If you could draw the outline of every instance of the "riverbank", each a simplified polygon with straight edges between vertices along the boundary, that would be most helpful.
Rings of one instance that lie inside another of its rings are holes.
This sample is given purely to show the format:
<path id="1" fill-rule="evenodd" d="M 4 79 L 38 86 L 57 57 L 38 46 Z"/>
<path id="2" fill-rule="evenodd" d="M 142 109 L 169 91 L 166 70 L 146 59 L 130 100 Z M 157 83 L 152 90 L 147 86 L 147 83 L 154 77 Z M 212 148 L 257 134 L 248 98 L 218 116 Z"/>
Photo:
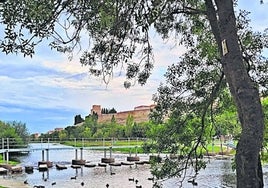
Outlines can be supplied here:
<path id="1" fill-rule="evenodd" d="M 12 179 L 5 179 L 2 175 L 0 178 L 0 188 L 30 188 L 30 185 L 24 184 L 24 182 L 18 180 Z"/>

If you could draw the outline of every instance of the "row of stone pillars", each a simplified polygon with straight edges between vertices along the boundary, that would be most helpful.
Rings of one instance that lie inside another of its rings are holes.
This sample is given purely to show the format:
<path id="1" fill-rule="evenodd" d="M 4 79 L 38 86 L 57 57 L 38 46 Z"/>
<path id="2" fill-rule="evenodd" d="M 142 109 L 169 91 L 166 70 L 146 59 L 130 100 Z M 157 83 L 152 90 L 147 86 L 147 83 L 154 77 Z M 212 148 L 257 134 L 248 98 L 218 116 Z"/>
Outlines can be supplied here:
<path id="1" fill-rule="evenodd" d="M 101 158 L 101 162 L 104 163 L 114 163 L 115 161 L 114 157 L 113 159 L 112 156 L 112 147 L 109 148 L 110 153 L 110 157 L 107 157 L 106 152 L 106 148 L 104 148 L 104 158 Z"/>
<path id="2" fill-rule="evenodd" d="M 80 148 L 80 160 L 83 160 L 83 148 Z M 78 149 L 75 149 L 75 160 L 78 160 Z"/>
<path id="3" fill-rule="evenodd" d="M 80 148 L 80 159 L 78 159 L 78 149 L 75 149 L 75 159 L 72 160 L 72 164 L 75 165 L 79 165 L 77 164 L 81 165 L 85 164 L 85 160 L 83 160 L 83 148 Z M 42 150 L 42 161 L 39 162 L 39 164 L 44 164 L 44 163 L 48 165 L 49 166 L 53 165 L 52 164 L 49 160 L 49 149 L 45 149 L 45 150 Z M 45 158 L 45 152 L 46 150 L 46 161 Z"/>
<path id="4" fill-rule="evenodd" d="M 83 148 L 80 148 L 80 159 L 78 159 L 78 149 L 75 149 L 75 159 L 72 160 L 72 165 L 85 165 L 86 162 L 83 158 Z"/>
<path id="5" fill-rule="evenodd" d="M 40 165 L 46 164 L 47 166 L 47 168 L 49 168 L 53 166 L 52 162 L 49 161 L 49 149 L 45 149 L 45 150 L 42 150 L 42 161 L 40 161 L 38 162 L 38 166 L 40 169 Z M 45 158 L 45 152 L 46 150 L 46 161 Z"/>
<path id="6" fill-rule="evenodd" d="M 110 154 L 110 158 L 112 158 L 112 147 L 109 148 Z M 106 148 L 104 148 L 104 158 L 106 158 Z M 135 148 L 135 156 L 137 156 L 137 145 Z M 129 154 L 130 157 L 132 154 L 130 149 Z"/>
<path id="7" fill-rule="evenodd" d="M 83 148 L 80 148 L 80 160 L 78 157 L 78 149 L 75 149 L 75 159 L 72 160 L 72 164 L 75 165 L 83 165 L 87 162 L 83 159 Z M 104 148 L 104 158 L 101 159 L 102 162 L 106 163 L 110 163 L 114 162 L 114 158 L 112 156 L 112 147 L 110 147 L 109 150 L 109 157 L 107 157 L 107 148 Z M 49 163 L 49 149 L 45 149 L 45 150 L 42 150 L 42 162 L 45 162 Z M 135 157 L 133 157 L 131 156 L 131 152 L 130 150 L 129 156 L 128 158 L 130 159 L 135 158 L 136 161 L 138 157 L 137 156 L 137 146 L 135 149 Z M 45 160 L 45 152 L 46 150 L 46 162 Z"/>

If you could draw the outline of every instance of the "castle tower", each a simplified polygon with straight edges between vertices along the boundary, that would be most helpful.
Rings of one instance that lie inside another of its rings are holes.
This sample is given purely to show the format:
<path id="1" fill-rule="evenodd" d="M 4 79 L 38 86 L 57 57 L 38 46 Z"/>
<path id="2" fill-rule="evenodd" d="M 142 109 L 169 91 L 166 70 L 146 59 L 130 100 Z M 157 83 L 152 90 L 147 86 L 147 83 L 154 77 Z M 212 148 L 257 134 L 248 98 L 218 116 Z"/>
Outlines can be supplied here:
<path id="1" fill-rule="evenodd" d="M 97 113 L 98 116 L 102 115 L 101 114 L 101 105 L 93 105 L 91 110 L 91 114 L 92 116 L 93 112 Z"/>

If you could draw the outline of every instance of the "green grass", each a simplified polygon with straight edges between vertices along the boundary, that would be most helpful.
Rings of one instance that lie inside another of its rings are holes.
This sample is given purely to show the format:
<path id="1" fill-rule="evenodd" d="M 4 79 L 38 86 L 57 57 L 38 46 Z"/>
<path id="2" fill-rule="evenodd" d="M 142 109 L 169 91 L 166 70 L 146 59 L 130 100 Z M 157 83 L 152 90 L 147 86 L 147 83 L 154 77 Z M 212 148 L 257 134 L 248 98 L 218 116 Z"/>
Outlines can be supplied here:
<path id="1" fill-rule="evenodd" d="M 7 164 L 14 165 L 21 164 L 19 162 L 15 161 L 9 161 L 9 163 Z M 2 160 L 0 160 L 0 164 L 6 164 L 6 161 Z"/>
<path id="2" fill-rule="evenodd" d="M 207 145 L 207 148 L 208 152 L 213 152 L 217 153 L 221 152 L 222 149 L 223 151 L 227 148 L 223 146 L 221 150 L 221 147 L 218 145 L 211 146 L 213 145 L 211 144 Z"/>
<path id="3" fill-rule="evenodd" d="M 0 164 L 6 164 L 6 162 L 7 161 L 3 160 L 3 156 L 1 155 L 0 155 Z M 9 161 L 8 165 L 9 164 L 12 165 L 16 165 L 20 163 L 16 161 Z M 1 188 L 1 187 L 0 186 L 0 188 Z"/>
<path id="4" fill-rule="evenodd" d="M 136 148 L 130 148 L 127 146 L 138 146 L 137 149 L 137 153 L 144 153 L 144 152 L 141 146 L 143 145 L 144 141 L 138 140 L 113 140 L 115 141 L 107 140 L 84 140 L 83 143 L 80 139 L 79 141 L 66 141 L 61 143 L 61 144 L 78 147 L 100 147 L 105 146 L 103 147 L 121 146 L 125 146 L 127 147 L 119 148 L 112 148 L 113 153 L 114 152 L 131 153 L 136 153 Z M 205 155 L 208 151 L 208 153 L 213 153 L 218 154 L 222 151 L 225 152 L 227 151 L 227 147 L 223 145 L 221 149 L 220 142 L 215 142 L 214 146 L 211 145 L 213 144 L 209 144 L 205 147 L 207 147 L 207 150 L 203 149 L 205 148 L 199 148 L 201 149 L 197 150 Z M 230 153 L 229 151 L 228 154 L 235 154 L 235 150 L 233 150 L 229 149 Z"/>
<path id="5" fill-rule="evenodd" d="M 223 145 L 222 144 L 222 148 L 219 144 L 215 145 L 214 143 L 214 147 L 212 144 L 208 144 L 206 147 L 206 151 L 204 148 L 200 148 L 200 150 L 198 150 L 204 154 L 206 154 L 208 151 L 208 153 L 212 153 L 219 154 L 221 152 L 225 152 L 227 151 L 227 147 Z M 234 150 L 230 148 L 229 147 L 228 154 L 235 154 L 235 150 Z"/>
<path id="6" fill-rule="evenodd" d="M 103 146 L 109 147 L 112 146 L 140 146 L 145 142 L 141 141 L 131 140 L 130 141 L 124 140 L 118 140 L 111 142 L 113 141 L 104 141 L 100 140 L 96 141 L 91 141 L 85 140 L 87 141 L 80 141 L 74 142 L 76 141 L 67 141 L 60 143 L 62 144 L 71 146 L 80 147 L 86 147 Z"/>
<path id="7" fill-rule="evenodd" d="M 102 147 L 102 146 L 106 147 L 119 146 L 125 146 L 127 147 L 118 148 L 112 148 L 113 153 L 114 152 L 129 153 L 144 153 L 143 149 L 141 147 L 144 142 L 145 141 L 129 140 L 131 141 L 125 140 L 117 140 L 112 142 L 110 141 L 104 141 L 100 140 L 96 141 L 87 141 L 89 140 L 82 142 L 81 141 L 77 142 L 72 141 L 62 142 L 61 144 L 78 147 Z M 132 146 L 131 148 L 130 148 L 127 146 Z M 134 146 L 137 146 L 137 148 L 133 147 Z M 101 150 L 103 150 L 102 148 Z"/>

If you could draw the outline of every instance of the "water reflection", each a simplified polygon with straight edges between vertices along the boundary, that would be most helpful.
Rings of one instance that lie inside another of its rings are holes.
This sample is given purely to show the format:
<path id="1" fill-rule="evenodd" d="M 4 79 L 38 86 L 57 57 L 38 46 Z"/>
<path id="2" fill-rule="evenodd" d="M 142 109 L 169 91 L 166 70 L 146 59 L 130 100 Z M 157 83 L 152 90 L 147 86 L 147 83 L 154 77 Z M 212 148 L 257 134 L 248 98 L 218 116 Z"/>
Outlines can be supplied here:
<path id="1" fill-rule="evenodd" d="M 42 151 L 36 151 L 32 152 L 27 156 L 20 157 L 23 166 L 30 165 L 35 165 L 34 173 L 30 174 L 26 174 L 14 175 L 13 177 L 24 182 L 25 178 L 31 186 L 36 185 L 43 185 L 47 187 L 60 188 L 71 188 L 82 187 L 81 182 L 85 187 L 96 188 L 105 188 L 108 183 L 110 188 L 117 188 L 136 187 L 136 185 L 142 185 L 143 188 L 149 188 L 153 186 L 153 182 L 147 179 L 153 176 L 150 173 L 150 165 L 124 166 L 113 166 L 88 168 L 84 167 L 77 169 L 71 168 L 71 160 L 75 158 L 75 150 L 50 150 L 49 155 L 49 160 L 53 162 L 54 166 L 46 172 L 39 172 L 37 168 L 37 164 L 41 159 Z M 218 160 L 212 159 L 205 170 L 201 170 L 196 179 L 198 186 L 194 186 L 200 188 L 207 188 L 211 187 L 216 188 L 220 188 L 235 187 L 235 173 L 231 168 L 231 160 Z M 102 151 L 85 150 L 83 153 L 83 158 L 91 163 L 98 164 L 104 155 Z M 172 178 L 162 182 L 163 187 L 168 188 L 178 187 L 180 179 L 176 178 Z M 126 161 L 127 154 L 113 153 L 113 156 L 116 162 Z M 55 166 L 56 163 L 65 164 L 68 168 L 65 170 L 57 170 Z M 186 178 L 181 187 L 190 188 L 194 187 L 192 184 L 188 183 Z M 265 165 L 264 170 L 264 176 L 265 184 L 267 184 L 267 179 L 268 169 Z M 149 156 L 144 154 L 140 156 L 141 160 L 148 160 Z M 133 181 L 129 181 L 129 179 L 139 180 L 137 182 Z M 55 145 L 51 145 L 48 147 L 60 147 Z M 71 177 L 76 177 L 76 179 L 71 179 Z M 36 145 L 32 147 L 38 147 Z"/>
<path id="2" fill-rule="evenodd" d="M 189 171 L 183 183 L 181 184 L 179 183 L 181 179 L 177 178 L 174 178 L 162 183 L 164 188 L 165 187 L 169 187 L 167 188 L 175 187 L 179 187 L 180 185 L 184 188 L 191 188 L 195 187 L 202 188 L 219 188 L 236 187 L 235 184 L 235 174 L 233 170 L 232 172 L 231 165 L 231 160 L 219 160 L 211 159 L 207 165 L 206 169 L 201 170 L 196 178 L 195 182 L 198 184 L 195 186 L 187 181 L 191 176 L 192 175 L 194 175 L 194 171 Z"/>
<path id="3" fill-rule="evenodd" d="M 148 177 L 151 177 L 149 165 L 125 166 L 111 167 L 113 166 L 89 168 L 85 167 L 79 168 L 77 169 L 71 168 L 71 160 L 76 158 L 74 150 L 49 150 L 49 160 L 55 165 L 47 171 L 43 172 L 39 172 L 37 169 L 38 160 L 39 162 L 42 158 L 42 151 L 36 151 L 32 152 L 27 156 L 21 157 L 22 165 L 34 165 L 35 169 L 33 174 L 28 174 L 22 178 L 27 178 L 29 185 L 43 185 L 47 187 L 52 187 L 52 183 L 54 188 L 58 187 L 60 188 L 64 187 L 67 188 L 82 187 L 82 185 L 85 187 L 99 188 L 104 187 L 109 183 L 109 188 L 115 188 L 136 187 L 136 185 L 142 185 L 142 187 L 152 187 L 152 181 L 148 181 Z M 83 150 L 83 158 L 92 163 L 98 164 L 104 156 L 104 151 L 99 151 Z M 115 158 L 116 162 L 126 161 L 127 154 L 113 153 L 113 157 Z M 65 170 L 57 170 L 55 166 L 56 163 L 65 164 L 68 168 Z M 142 161 L 144 159 L 148 160 L 149 156 L 145 155 L 139 155 Z M 61 147 L 58 145 L 49 145 L 49 148 L 56 147 Z M 134 178 L 138 182 L 130 181 L 129 182 L 129 178 Z M 38 144 L 31 147 L 39 148 Z M 75 179 L 71 179 L 71 177 L 76 177 Z M 78 156 L 80 157 L 80 152 Z"/>
<path id="4" fill-rule="evenodd" d="M 235 187 L 236 185 L 236 180 L 235 173 L 232 169 L 232 162 L 234 162 L 229 160 L 225 160 L 221 162 L 223 163 L 222 164 L 221 168 L 222 172 L 222 185 L 226 187 Z"/>

